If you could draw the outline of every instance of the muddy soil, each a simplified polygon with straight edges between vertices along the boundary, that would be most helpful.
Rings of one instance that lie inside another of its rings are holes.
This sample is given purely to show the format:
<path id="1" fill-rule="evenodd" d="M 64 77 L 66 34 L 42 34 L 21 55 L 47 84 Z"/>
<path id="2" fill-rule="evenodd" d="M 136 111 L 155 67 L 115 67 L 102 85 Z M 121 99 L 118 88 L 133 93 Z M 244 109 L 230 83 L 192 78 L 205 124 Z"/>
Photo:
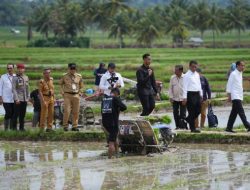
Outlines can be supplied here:
<path id="1" fill-rule="evenodd" d="M 0 146 L 0 189 L 54 189 L 58 190 L 65 189 L 81 189 L 88 190 L 111 189 L 200 189 L 249 189 L 250 183 L 250 147 L 243 145 L 188 145 L 176 144 L 167 152 L 150 157 L 146 156 L 125 156 L 117 159 L 109 160 L 101 154 L 105 151 L 105 143 L 89 143 L 55 142 L 7 142 L 1 141 Z"/>

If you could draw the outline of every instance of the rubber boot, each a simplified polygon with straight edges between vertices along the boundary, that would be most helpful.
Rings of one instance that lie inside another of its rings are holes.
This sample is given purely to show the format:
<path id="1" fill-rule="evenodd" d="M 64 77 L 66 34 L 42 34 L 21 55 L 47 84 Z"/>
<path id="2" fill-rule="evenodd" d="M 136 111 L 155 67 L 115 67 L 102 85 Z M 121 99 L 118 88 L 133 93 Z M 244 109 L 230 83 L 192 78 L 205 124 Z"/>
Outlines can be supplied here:
<path id="1" fill-rule="evenodd" d="M 4 119 L 4 129 L 6 132 L 9 128 L 10 123 L 10 119 Z"/>

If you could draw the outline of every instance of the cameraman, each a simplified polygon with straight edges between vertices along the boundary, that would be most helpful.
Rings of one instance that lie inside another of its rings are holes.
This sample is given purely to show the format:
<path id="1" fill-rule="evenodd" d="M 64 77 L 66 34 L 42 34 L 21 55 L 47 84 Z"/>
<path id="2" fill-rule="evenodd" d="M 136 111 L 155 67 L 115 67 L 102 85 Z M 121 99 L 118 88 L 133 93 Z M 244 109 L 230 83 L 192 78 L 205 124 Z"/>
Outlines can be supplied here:
<path id="1" fill-rule="evenodd" d="M 110 96 L 111 90 L 114 88 L 119 88 L 124 87 L 124 83 L 121 75 L 120 74 L 115 72 L 115 69 L 116 67 L 114 63 L 109 63 L 108 67 L 108 71 L 101 77 L 101 80 L 99 86 L 100 90 L 103 90 L 105 96 Z"/>

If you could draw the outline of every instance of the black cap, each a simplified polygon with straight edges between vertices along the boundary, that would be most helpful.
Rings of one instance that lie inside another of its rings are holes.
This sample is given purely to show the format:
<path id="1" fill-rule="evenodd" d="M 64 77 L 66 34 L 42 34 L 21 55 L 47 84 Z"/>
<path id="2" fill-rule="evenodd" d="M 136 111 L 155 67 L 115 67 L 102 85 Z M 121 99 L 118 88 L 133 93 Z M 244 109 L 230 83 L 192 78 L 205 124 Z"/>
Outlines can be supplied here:
<path id="1" fill-rule="evenodd" d="M 112 90 L 111 88 L 111 93 L 118 93 L 116 94 L 120 95 L 120 90 L 117 88 L 113 88 Z"/>
<path id="2" fill-rule="evenodd" d="M 74 63 L 69 63 L 68 66 L 68 68 L 76 68 L 76 64 Z"/>
<path id="3" fill-rule="evenodd" d="M 115 69 L 116 65 L 113 63 L 109 63 L 108 66 L 108 68 Z"/>

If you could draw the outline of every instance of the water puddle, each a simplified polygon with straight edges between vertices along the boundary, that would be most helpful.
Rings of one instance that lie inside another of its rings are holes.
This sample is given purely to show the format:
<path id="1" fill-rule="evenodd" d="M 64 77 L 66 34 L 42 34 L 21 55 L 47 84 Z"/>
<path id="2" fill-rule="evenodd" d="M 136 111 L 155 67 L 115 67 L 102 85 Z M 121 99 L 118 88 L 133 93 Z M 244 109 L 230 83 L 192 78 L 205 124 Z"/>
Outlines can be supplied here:
<path id="1" fill-rule="evenodd" d="M 65 189 L 82 189 L 87 190 L 110 189 L 196 189 L 248 189 L 250 185 L 250 147 L 243 145 L 187 145 L 177 144 L 178 149 L 173 152 L 167 152 L 163 154 L 158 154 L 153 157 L 137 156 L 123 157 L 119 159 L 109 160 L 99 155 L 105 150 L 103 143 L 83 143 L 61 142 L 52 142 L 48 143 L 42 142 L 0 142 L 0 189 L 54 189 L 58 190 Z"/>

